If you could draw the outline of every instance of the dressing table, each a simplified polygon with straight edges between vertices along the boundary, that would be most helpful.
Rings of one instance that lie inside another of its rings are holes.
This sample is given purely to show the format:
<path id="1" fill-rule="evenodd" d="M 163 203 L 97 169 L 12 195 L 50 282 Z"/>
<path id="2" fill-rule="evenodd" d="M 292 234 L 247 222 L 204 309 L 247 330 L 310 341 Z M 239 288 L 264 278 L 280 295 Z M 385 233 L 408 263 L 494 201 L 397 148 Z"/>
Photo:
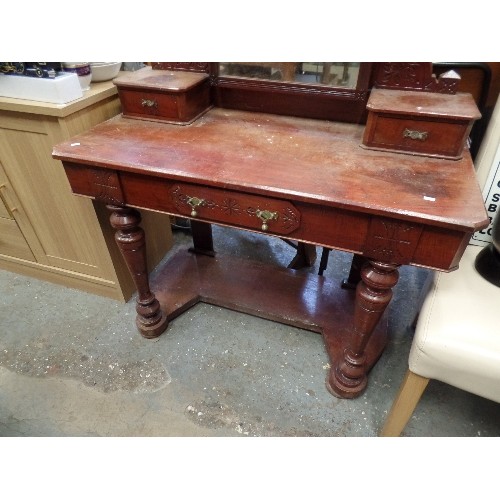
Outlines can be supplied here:
<path id="1" fill-rule="evenodd" d="M 336 397 L 351 398 L 359 396 L 367 385 L 367 374 L 382 353 L 386 343 L 386 311 L 402 264 L 447 271 L 456 269 L 472 234 L 489 224 L 470 154 L 465 150 L 461 159 L 453 160 L 361 148 L 364 126 L 361 120 L 363 110 L 349 123 L 301 115 L 295 116 L 218 106 L 217 104 L 188 126 L 118 116 L 53 148 L 53 157 L 62 161 L 73 192 L 107 205 L 119 246 L 138 288 L 136 325 L 143 336 L 151 339 L 163 333 L 171 320 L 199 301 L 215 304 L 322 333 L 331 363 L 326 386 Z M 211 229 L 213 223 L 352 253 L 363 261 L 355 291 L 343 288 L 324 277 L 239 259 L 214 250 Z M 144 209 L 190 218 L 193 235 L 193 249 L 180 249 L 149 282 L 140 212 Z"/>

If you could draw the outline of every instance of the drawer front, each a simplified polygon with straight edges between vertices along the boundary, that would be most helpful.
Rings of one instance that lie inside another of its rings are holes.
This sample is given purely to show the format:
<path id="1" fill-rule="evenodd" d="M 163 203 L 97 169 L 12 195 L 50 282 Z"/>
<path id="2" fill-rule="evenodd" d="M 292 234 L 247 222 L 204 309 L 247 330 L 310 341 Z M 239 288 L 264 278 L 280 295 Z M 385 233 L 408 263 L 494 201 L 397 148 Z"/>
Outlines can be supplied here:
<path id="1" fill-rule="evenodd" d="M 374 116 L 368 122 L 363 142 L 365 146 L 371 147 L 453 159 L 458 159 L 462 157 L 463 150 L 469 130 L 469 122 L 450 122 L 430 121 L 400 117 L 380 115 Z"/>
<path id="2" fill-rule="evenodd" d="M 294 232 L 300 226 L 301 218 L 299 211 L 290 202 L 241 193 L 194 185 L 177 183 L 171 187 L 170 192 L 171 200 L 177 213 L 182 216 L 214 222 L 224 223 L 232 226 L 241 227 L 267 232 L 279 235 L 288 235 Z"/>
<path id="3" fill-rule="evenodd" d="M 119 95 L 122 106 L 123 115 L 134 118 L 164 121 L 169 123 L 182 124 L 189 124 L 210 108 L 210 99 L 208 82 L 203 82 L 202 84 L 186 92 L 157 92 L 149 90 L 133 89 L 119 89 Z"/>
<path id="4" fill-rule="evenodd" d="M 35 262 L 35 259 L 15 220 L 0 217 L 0 254 L 11 256 Z"/>
<path id="5" fill-rule="evenodd" d="M 124 116 L 142 117 L 152 119 L 157 119 L 178 120 L 178 109 L 177 96 L 173 95 L 162 94 L 154 92 L 130 90 L 122 90 L 119 92 Z"/>

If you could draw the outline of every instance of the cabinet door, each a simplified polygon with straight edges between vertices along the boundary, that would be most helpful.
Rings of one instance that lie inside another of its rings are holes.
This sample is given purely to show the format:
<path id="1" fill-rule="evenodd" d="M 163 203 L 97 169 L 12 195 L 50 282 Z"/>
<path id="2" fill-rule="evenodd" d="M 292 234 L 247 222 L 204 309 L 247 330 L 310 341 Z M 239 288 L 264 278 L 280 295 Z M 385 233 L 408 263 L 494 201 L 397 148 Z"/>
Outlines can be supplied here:
<path id="1" fill-rule="evenodd" d="M 0 217 L 5 218 L 12 219 L 12 217 L 9 212 L 1 196 L 1 189 L 5 187 L 4 186 L 0 184 Z"/>
<path id="2" fill-rule="evenodd" d="M 25 235 L 38 262 L 58 268 L 106 279 L 112 279 L 109 255 L 91 200 L 76 197 L 72 193 L 61 163 L 51 157 L 52 147 L 57 141 L 64 139 L 58 118 L 22 113 L 6 113 L 2 117 L 0 128 L 0 160 L 16 194 L 23 204 L 23 208 L 30 222 L 34 236 Z"/>
<path id="3" fill-rule="evenodd" d="M 31 251 L 29 246 L 12 214 L 18 211 L 18 207 L 12 204 L 12 198 L 8 196 L 11 189 L 7 183 L 0 166 L 0 255 L 7 256 L 30 261 L 35 261 L 34 255 Z"/>

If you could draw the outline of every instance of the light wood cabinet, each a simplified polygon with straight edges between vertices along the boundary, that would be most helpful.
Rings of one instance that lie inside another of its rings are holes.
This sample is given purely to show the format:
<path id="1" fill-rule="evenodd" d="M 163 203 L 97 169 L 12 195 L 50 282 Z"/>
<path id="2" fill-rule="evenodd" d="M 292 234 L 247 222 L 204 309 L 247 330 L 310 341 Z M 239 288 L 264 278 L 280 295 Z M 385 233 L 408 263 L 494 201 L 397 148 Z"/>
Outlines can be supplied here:
<path id="1" fill-rule="evenodd" d="M 73 195 L 61 163 L 50 156 L 54 145 L 120 113 L 121 109 L 116 87 L 110 82 L 94 83 L 82 98 L 65 105 L 60 105 L 0 97 L 0 268 L 46 280 L 121 300 L 129 300 L 134 288 L 130 275 L 115 244 L 107 213 L 89 199 Z M 151 268 L 158 263 L 173 243 L 168 215 L 151 212 L 143 212 L 143 226 L 163 226 L 163 231 L 150 231 L 155 237 L 147 242 Z"/>

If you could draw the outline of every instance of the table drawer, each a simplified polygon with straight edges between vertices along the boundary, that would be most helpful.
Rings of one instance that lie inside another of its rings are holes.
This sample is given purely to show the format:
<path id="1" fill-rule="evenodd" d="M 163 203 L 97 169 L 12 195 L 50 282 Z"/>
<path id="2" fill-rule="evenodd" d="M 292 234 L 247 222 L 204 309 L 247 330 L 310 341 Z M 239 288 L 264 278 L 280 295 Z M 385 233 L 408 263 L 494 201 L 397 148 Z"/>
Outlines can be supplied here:
<path id="1" fill-rule="evenodd" d="M 36 261 L 31 250 L 15 220 L 0 217 L 0 254 L 7 255 L 31 261 Z"/>
<path id="2" fill-rule="evenodd" d="M 177 213 L 182 216 L 215 222 L 267 232 L 279 235 L 289 235 L 300 227 L 301 219 L 300 213 L 294 205 L 287 201 L 247 194 L 238 192 L 181 183 L 176 183 L 170 189 L 170 197 Z"/>

